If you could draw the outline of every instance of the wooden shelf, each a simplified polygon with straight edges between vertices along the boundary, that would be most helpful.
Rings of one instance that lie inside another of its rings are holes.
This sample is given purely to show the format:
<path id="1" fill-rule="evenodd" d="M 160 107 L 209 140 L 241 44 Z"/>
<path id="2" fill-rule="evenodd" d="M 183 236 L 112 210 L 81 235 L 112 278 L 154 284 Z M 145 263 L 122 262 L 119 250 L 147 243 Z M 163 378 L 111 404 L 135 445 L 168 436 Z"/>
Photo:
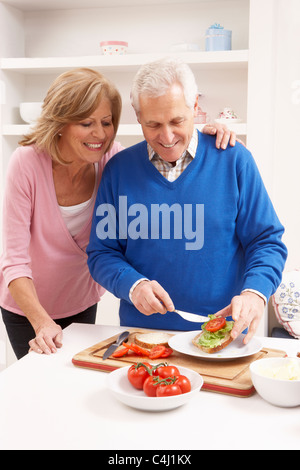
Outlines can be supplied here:
<path id="1" fill-rule="evenodd" d="M 31 125 L 21 124 L 19 125 L 4 125 L 2 131 L 2 136 L 20 136 L 24 135 L 29 132 Z M 143 136 L 140 124 L 120 124 L 118 131 L 117 136 Z M 228 123 L 228 127 L 238 135 L 247 135 L 247 127 L 246 123 L 232 124 Z M 200 130 L 202 129 L 204 125 L 196 125 L 196 128 Z"/>
<path id="2" fill-rule="evenodd" d="M 197 52 L 175 53 L 135 54 L 128 54 L 121 56 L 106 56 L 102 55 L 96 56 L 66 57 L 23 58 L 2 58 L 0 62 L 0 66 L 2 70 L 19 72 L 24 74 L 57 72 L 69 69 L 81 67 L 116 69 L 127 69 L 137 68 L 142 64 L 156 60 L 168 56 L 180 57 L 185 62 L 196 68 L 207 67 L 213 68 L 232 67 L 244 68 L 248 66 L 248 50 L 234 50 L 230 51 L 221 51 L 207 52 L 203 51 Z"/>
<path id="3" fill-rule="evenodd" d="M 99 68 L 112 71 L 114 70 L 123 71 L 137 69 L 141 65 L 145 63 L 165 57 L 166 54 L 159 54 L 128 54 L 121 56 L 106 56 L 102 55 L 96 56 L 66 57 L 24 58 L 3 58 L 0 62 L 1 69 L 4 71 L 10 71 L 25 74 L 37 74 L 60 73 L 65 70 L 83 67 Z M 196 68 L 225 68 L 236 67 L 243 68 L 248 66 L 248 50 L 232 50 L 234 51 L 196 52 L 192 52 L 168 54 L 170 56 L 179 57 L 185 62 Z M 20 136 L 26 134 L 31 126 L 25 124 L 11 125 L 4 125 L 2 129 L 3 136 Z M 119 127 L 118 136 L 138 136 L 142 135 L 141 127 L 137 124 L 124 124 Z M 238 135 L 246 135 L 247 131 L 246 124 L 239 124 L 227 125 Z M 200 129 L 204 126 L 196 126 Z"/>
<path id="4" fill-rule="evenodd" d="M 103 8 L 107 7 L 107 0 L 85 0 L 83 5 L 82 0 L 52 0 L 51 2 L 47 2 L 39 0 L 4 0 L 3 3 L 10 5 L 23 11 L 38 11 L 64 9 L 82 9 L 83 7 L 87 9 L 92 8 Z M 180 0 L 143 0 L 143 4 L 155 7 L 160 4 L 170 4 L 170 5 L 183 2 Z M 124 0 L 110 0 L 109 3 L 111 7 L 120 7 L 124 6 Z M 126 5 L 127 7 L 134 6 L 140 6 L 141 0 L 127 0 Z M 189 0 L 190 4 L 207 1 L 206 0 Z M 219 0 L 212 0 L 217 1 Z"/>

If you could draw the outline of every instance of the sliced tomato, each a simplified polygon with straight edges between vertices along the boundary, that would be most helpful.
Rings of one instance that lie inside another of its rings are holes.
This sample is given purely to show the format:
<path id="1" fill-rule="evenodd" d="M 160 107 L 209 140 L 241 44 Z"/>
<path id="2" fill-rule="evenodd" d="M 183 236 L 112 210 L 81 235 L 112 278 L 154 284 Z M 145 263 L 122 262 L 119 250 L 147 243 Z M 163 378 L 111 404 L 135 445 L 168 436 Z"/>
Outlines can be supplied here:
<path id="1" fill-rule="evenodd" d="M 149 353 L 149 359 L 156 359 L 162 357 L 162 354 L 165 353 L 166 349 L 166 347 L 162 345 L 158 345 L 151 348 L 151 349 Z"/>
<path id="2" fill-rule="evenodd" d="M 226 323 L 226 322 L 225 318 L 221 317 L 217 317 L 209 321 L 205 327 L 206 330 L 210 332 L 215 332 L 225 327 Z"/>
<path id="3" fill-rule="evenodd" d="M 169 347 L 165 347 L 165 350 L 160 357 L 162 358 L 166 358 L 170 356 L 173 352 L 173 349 Z"/>
<path id="4" fill-rule="evenodd" d="M 128 348 L 120 348 L 122 349 L 117 349 L 112 355 L 112 357 L 117 358 L 122 357 L 128 354 Z"/>

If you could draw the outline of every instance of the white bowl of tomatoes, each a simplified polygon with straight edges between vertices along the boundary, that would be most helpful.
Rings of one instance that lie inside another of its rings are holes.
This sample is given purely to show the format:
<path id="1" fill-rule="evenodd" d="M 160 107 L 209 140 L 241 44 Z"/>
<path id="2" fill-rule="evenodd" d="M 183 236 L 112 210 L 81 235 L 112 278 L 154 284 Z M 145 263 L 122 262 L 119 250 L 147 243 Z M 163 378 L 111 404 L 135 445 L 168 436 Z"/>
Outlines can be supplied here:
<path id="1" fill-rule="evenodd" d="M 203 378 L 196 372 L 190 369 L 184 367 L 171 365 L 164 363 L 152 365 L 146 362 L 141 363 L 136 363 L 131 366 L 123 367 L 112 372 L 108 376 L 108 386 L 114 397 L 126 405 L 141 410 L 158 411 L 174 409 L 187 403 L 200 391 L 203 385 Z"/>

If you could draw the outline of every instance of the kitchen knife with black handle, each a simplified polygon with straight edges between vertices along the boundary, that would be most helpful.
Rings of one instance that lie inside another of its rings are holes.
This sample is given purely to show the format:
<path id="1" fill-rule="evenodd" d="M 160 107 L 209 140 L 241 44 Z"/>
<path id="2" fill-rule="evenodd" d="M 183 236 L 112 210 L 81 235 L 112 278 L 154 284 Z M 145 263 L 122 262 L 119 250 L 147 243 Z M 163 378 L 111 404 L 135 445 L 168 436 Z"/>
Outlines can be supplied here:
<path id="1" fill-rule="evenodd" d="M 130 332 L 129 331 L 125 331 L 120 334 L 115 342 L 111 345 L 108 348 L 104 353 L 103 356 L 103 360 L 105 360 L 110 357 L 119 346 L 125 341 L 126 341 L 129 336 Z"/>

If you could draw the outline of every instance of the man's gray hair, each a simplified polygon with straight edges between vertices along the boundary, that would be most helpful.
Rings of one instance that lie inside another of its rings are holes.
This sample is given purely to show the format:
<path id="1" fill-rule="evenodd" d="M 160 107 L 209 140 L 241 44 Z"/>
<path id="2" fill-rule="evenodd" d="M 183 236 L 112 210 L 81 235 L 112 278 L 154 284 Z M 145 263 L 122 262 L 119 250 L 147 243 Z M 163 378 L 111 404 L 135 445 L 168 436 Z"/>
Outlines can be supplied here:
<path id="1" fill-rule="evenodd" d="M 169 88 L 175 83 L 179 83 L 182 87 L 186 103 L 189 108 L 193 109 L 198 92 L 198 88 L 192 71 L 189 66 L 178 59 L 174 58 L 167 58 L 143 65 L 134 77 L 131 93 L 131 103 L 137 114 L 140 110 L 139 105 L 139 94 L 145 94 L 151 97 L 158 97 L 164 95 Z"/>

